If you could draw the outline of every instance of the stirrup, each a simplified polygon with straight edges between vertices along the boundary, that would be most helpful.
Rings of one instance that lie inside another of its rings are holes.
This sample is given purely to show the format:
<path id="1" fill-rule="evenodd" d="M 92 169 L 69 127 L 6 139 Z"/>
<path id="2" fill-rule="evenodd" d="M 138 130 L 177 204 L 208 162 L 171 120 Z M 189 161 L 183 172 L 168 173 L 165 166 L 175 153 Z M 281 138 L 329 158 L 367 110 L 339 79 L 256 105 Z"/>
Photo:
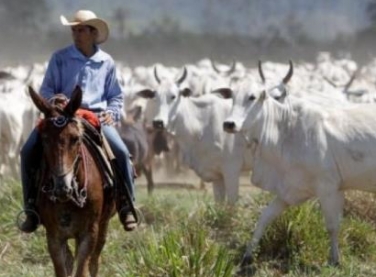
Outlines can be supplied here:
<path id="1" fill-rule="evenodd" d="M 35 210 L 31 209 L 23 209 L 17 214 L 16 221 L 16 225 L 20 231 L 22 223 L 20 223 L 20 217 L 24 214 L 31 214 L 31 216 L 34 216 L 37 220 L 37 225 L 38 227 L 41 223 L 40 217 L 38 213 Z"/>
<path id="2" fill-rule="evenodd" d="M 143 220 L 144 222 L 144 218 L 143 214 L 140 209 L 136 208 L 135 206 L 133 207 L 135 212 L 135 215 L 132 211 L 128 206 L 125 206 L 119 210 L 118 213 L 120 215 L 128 213 L 132 213 L 135 217 L 137 225 L 138 226 L 140 225 Z"/>

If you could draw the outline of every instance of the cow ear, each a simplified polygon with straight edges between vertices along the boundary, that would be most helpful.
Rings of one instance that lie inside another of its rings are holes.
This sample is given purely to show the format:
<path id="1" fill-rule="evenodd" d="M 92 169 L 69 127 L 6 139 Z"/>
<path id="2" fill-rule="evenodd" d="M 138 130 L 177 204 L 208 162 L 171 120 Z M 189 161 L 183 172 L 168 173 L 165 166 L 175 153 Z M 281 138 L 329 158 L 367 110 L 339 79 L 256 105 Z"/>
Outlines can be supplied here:
<path id="1" fill-rule="evenodd" d="M 192 95 L 192 91 L 188 88 L 184 88 L 184 89 L 180 91 L 180 95 L 182 95 L 184 97 L 190 97 Z"/>
<path id="2" fill-rule="evenodd" d="M 38 94 L 32 87 L 33 86 L 28 86 L 29 93 L 33 102 L 38 109 L 40 111 L 46 116 L 50 114 L 52 110 L 52 106 L 48 103 L 48 101 Z"/>
<path id="3" fill-rule="evenodd" d="M 136 93 L 136 95 L 144 98 L 150 98 L 150 99 L 155 97 L 155 91 L 153 91 L 149 89 L 145 89 L 143 90 L 142 90 Z"/>
<path id="4" fill-rule="evenodd" d="M 69 116 L 74 116 L 75 113 L 81 105 L 82 99 L 82 91 L 80 87 L 78 86 L 76 86 L 73 92 L 70 100 L 64 109 L 64 113 L 68 115 Z"/>
<path id="5" fill-rule="evenodd" d="M 221 98 L 227 99 L 232 98 L 233 92 L 230 88 L 221 88 L 217 89 L 211 92 L 217 95 L 223 97 Z"/>

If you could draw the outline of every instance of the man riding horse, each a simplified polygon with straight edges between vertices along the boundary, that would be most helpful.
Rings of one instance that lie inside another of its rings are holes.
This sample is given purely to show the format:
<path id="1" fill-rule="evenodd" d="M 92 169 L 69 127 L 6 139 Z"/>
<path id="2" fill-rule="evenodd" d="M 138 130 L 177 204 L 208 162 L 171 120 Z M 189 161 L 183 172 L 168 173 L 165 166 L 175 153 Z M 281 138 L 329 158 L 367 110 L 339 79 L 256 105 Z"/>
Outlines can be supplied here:
<path id="1" fill-rule="evenodd" d="M 136 227 L 137 223 L 132 211 L 133 203 L 124 199 L 134 199 L 133 169 L 130 160 L 129 151 L 113 125 L 120 120 L 123 103 L 123 95 L 116 74 L 115 63 L 110 55 L 100 49 L 98 45 L 106 41 L 109 34 L 109 29 L 107 23 L 95 15 L 92 11 L 80 10 L 75 15 L 71 22 L 61 15 L 61 23 L 65 26 L 70 26 L 72 32 L 73 44 L 54 53 L 49 62 L 40 91 L 41 96 L 47 99 L 53 98 L 58 93 L 62 93 L 69 99 L 75 87 L 79 86 L 83 93 L 81 108 L 92 111 L 100 116 L 102 133 L 108 142 L 116 159 L 117 165 L 124 180 L 126 188 L 117 190 L 124 194 L 129 192 L 130 196 L 121 195 L 122 203 L 118 208 L 119 218 L 126 231 L 133 231 Z M 21 151 L 21 173 L 23 189 L 24 207 L 27 218 L 19 227 L 23 232 L 30 233 L 37 229 L 39 222 L 36 206 L 37 189 L 33 183 L 32 173 L 30 170 L 35 162 L 33 156 L 33 150 L 37 143 L 39 134 L 36 127 L 31 133 Z"/>

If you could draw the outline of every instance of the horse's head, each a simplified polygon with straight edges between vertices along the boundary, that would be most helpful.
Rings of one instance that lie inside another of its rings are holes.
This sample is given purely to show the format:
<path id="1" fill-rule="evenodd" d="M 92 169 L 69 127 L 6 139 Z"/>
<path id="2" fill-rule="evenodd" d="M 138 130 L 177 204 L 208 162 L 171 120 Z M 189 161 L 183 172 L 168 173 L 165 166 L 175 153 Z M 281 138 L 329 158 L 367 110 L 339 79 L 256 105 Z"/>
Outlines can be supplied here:
<path id="1" fill-rule="evenodd" d="M 61 200 L 68 199 L 73 192 L 74 187 L 77 186 L 75 174 L 79 164 L 81 141 L 82 141 L 83 129 L 79 120 L 75 118 L 75 113 L 81 104 L 82 98 L 82 90 L 77 86 L 74 91 L 71 98 L 66 105 L 55 104 L 49 102 L 34 91 L 32 87 L 29 87 L 29 92 L 36 107 L 44 114 L 44 118 L 39 124 L 38 128 L 43 146 L 43 158 L 53 182 L 54 188 L 53 187 L 54 196 Z"/>

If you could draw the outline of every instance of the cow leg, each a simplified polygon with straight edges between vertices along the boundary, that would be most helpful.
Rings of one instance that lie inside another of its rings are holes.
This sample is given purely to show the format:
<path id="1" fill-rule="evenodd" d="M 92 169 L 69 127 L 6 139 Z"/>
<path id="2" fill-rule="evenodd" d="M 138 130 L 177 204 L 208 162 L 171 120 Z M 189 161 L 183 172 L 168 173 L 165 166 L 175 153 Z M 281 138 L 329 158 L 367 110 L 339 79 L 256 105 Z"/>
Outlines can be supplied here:
<path id="1" fill-rule="evenodd" d="M 214 199 L 216 203 L 224 202 L 225 198 L 225 188 L 223 179 L 220 179 L 213 182 L 213 189 Z"/>
<path id="2" fill-rule="evenodd" d="M 153 192 L 154 188 L 154 184 L 153 177 L 152 168 L 151 166 L 147 167 L 144 165 L 142 165 L 141 168 L 142 171 L 145 176 L 145 177 L 147 181 L 147 189 L 148 195 L 151 195 Z"/>
<path id="3" fill-rule="evenodd" d="M 288 204 L 278 197 L 277 197 L 271 202 L 270 202 L 268 206 L 263 209 L 260 217 L 256 225 L 256 228 L 253 234 L 252 240 L 247 246 L 246 251 L 244 255 L 241 263 L 241 267 L 244 267 L 252 262 L 252 256 L 253 250 L 257 247 L 266 227 L 277 217 L 288 207 Z"/>
<path id="4" fill-rule="evenodd" d="M 235 163 L 231 163 L 224 168 L 223 172 L 224 180 L 224 184 L 226 191 L 227 201 L 230 205 L 234 205 L 237 201 L 239 196 L 239 178 L 241 170 L 241 163 L 239 163 L 233 162 Z"/>
<path id="5" fill-rule="evenodd" d="M 342 215 L 344 203 L 344 196 L 343 192 L 337 191 L 320 195 L 319 199 L 324 217 L 326 226 L 330 239 L 331 247 L 330 245 L 329 264 L 332 265 L 339 265 L 339 255 L 338 238 L 340 223 Z"/>
<path id="6" fill-rule="evenodd" d="M 48 250 L 52 260 L 56 277 L 67 277 L 68 273 L 66 269 L 65 256 L 65 251 L 67 246 L 67 242 L 59 239 L 48 234 L 47 235 L 47 240 Z"/>

